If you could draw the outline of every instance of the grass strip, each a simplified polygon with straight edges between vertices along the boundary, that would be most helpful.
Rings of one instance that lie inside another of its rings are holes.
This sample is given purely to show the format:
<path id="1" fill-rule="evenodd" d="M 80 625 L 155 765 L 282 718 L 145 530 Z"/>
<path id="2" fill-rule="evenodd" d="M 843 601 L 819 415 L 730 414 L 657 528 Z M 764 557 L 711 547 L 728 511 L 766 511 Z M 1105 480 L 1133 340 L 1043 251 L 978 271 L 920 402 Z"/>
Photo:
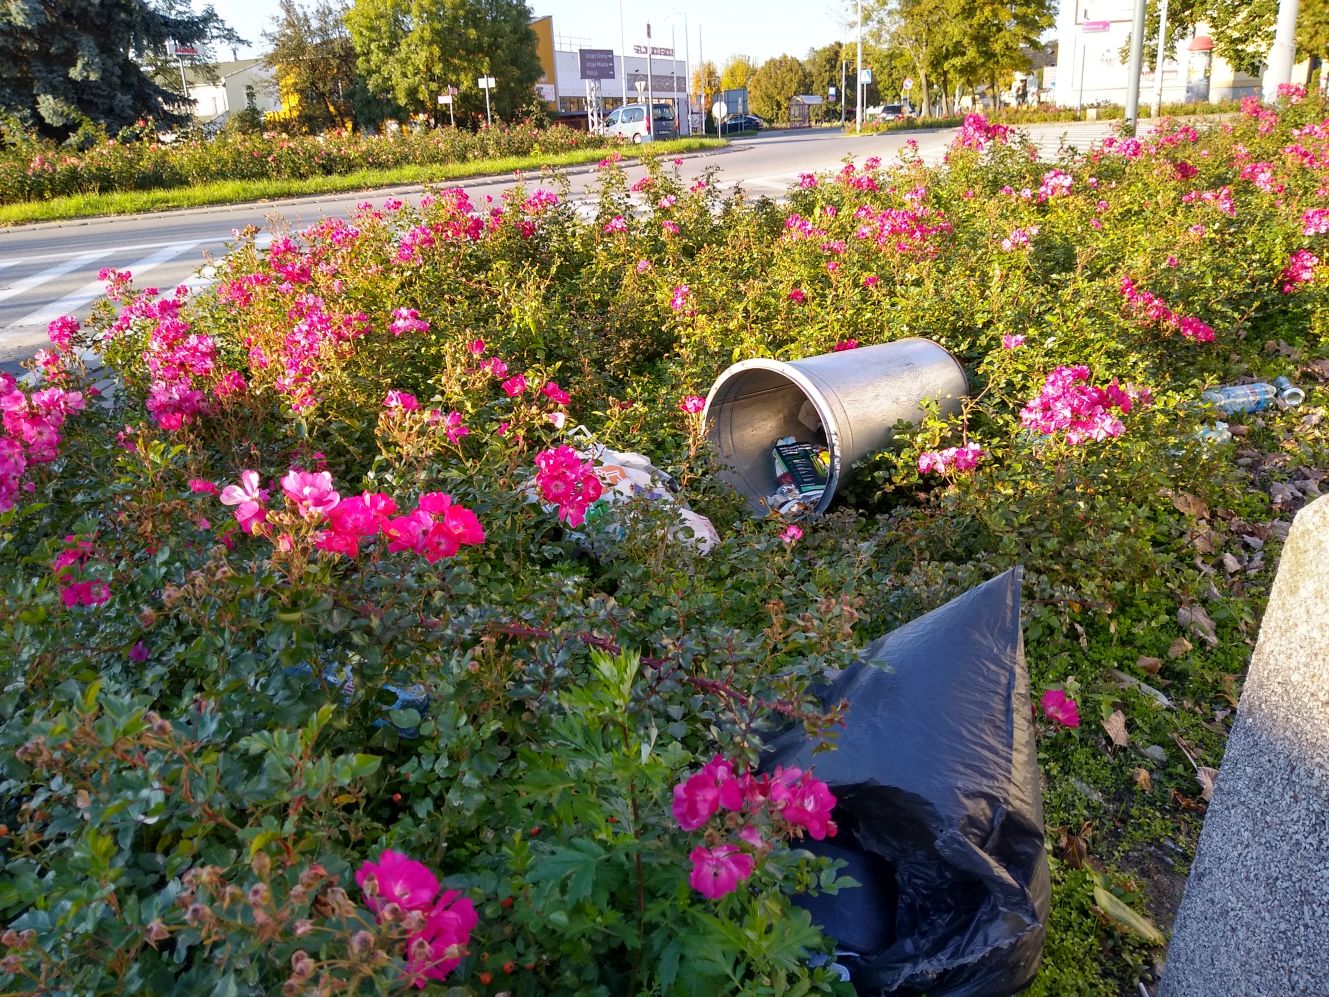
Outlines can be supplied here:
<path id="1" fill-rule="evenodd" d="M 286 180 L 222 181 L 191 187 L 65 196 L 42 201 L 0 205 L 0 226 L 141 213 L 195 207 L 246 203 L 293 197 L 445 182 L 477 177 L 536 171 L 544 167 L 576 166 L 603 160 L 613 149 L 599 148 L 536 156 L 509 157 L 450 164 L 407 165 L 390 169 L 356 171 L 349 174 Z M 626 158 L 635 159 L 647 154 L 658 156 L 720 148 L 728 144 L 720 139 L 686 138 L 620 150 Z"/>

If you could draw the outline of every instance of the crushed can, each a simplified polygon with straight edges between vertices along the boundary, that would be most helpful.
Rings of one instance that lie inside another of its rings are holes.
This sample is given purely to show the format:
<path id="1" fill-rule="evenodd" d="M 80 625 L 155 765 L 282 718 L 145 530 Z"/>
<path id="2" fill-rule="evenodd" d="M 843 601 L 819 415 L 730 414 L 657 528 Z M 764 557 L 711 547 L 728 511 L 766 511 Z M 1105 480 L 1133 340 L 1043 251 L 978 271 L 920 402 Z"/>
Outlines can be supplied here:
<path id="1" fill-rule="evenodd" d="M 1293 385 L 1287 377 L 1281 375 L 1272 382 L 1279 392 L 1278 396 L 1279 400 L 1284 406 L 1291 407 L 1297 406 L 1303 403 L 1305 398 L 1305 392 L 1297 386 Z"/>

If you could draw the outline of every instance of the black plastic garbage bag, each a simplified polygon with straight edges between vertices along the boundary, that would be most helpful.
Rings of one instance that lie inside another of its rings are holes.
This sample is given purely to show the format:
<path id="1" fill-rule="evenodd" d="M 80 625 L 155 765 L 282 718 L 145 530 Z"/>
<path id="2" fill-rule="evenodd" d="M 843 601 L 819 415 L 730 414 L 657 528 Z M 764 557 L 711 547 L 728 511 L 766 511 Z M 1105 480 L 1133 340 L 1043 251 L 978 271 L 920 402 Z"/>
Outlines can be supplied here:
<path id="1" fill-rule="evenodd" d="M 809 850 L 848 861 L 845 872 L 864 885 L 832 896 L 800 897 L 819 925 L 839 943 L 837 961 L 848 970 L 858 994 L 998 996 L 1017 992 L 1032 982 L 1041 959 L 1050 895 L 1038 770 L 1019 617 L 1021 572 L 1017 567 L 870 644 L 860 661 L 838 674 L 824 694 L 825 703 L 848 702 L 848 714 L 835 749 L 813 755 L 811 742 L 800 728 L 772 740 L 762 765 L 809 768 L 835 792 L 838 835 L 828 842 L 805 842 Z"/>

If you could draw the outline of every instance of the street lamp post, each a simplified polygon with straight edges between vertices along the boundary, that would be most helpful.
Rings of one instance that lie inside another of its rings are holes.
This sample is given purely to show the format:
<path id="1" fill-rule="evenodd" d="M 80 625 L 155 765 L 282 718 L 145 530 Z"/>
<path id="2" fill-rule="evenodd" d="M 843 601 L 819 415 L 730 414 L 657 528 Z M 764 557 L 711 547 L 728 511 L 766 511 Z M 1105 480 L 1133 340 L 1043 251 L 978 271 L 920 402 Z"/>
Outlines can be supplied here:
<path id="1" fill-rule="evenodd" d="M 646 26 L 647 50 L 647 82 L 648 104 L 646 115 L 648 132 L 654 139 L 654 107 L 652 45 L 652 27 L 648 21 Z"/>
<path id="2" fill-rule="evenodd" d="M 863 69 L 862 60 L 862 0 L 857 0 L 857 63 L 856 86 L 856 132 L 861 134 L 863 121 L 862 98 L 863 91 L 862 74 Z"/>
<path id="3" fill-rule="evenodd" d="M 1271 104 L 1277 97 L 1278 85 L 1291 82 L 1291 72 L 1295 59 L 1295 36 L 1299 7 L 1299 0 L 1280 0 L 1274 44 L 1271 50 L 1263 82 L 1263 99 Z"/>
<path id="4" fill-rule="evenodd" d="M 1125 112 L 1126 124 L 1130 134 L 1134 136 L 1138 123 L 1139 93 L 1143 58 L 1143 37 L 1145 24 L 1146 0 L 1135 0 L 1135 5 L 1128 72 L 1128 88 Z"/>
<path id="5" fill-rule="evenodd" d="M 1161 0 L 1158 43 L 1155 67 L 1155 80 L 1153 98 L 1151 104 L 1151 117 L 1157 119 L 1160 115 L 1161 111 L 1163 84 L 1163 63 L 1165 55 L 1165 43 L 1168 15 L 1169 0 Z"/>
<path id="6" fill-rule="evenodd" d="M 688 126 L 687 135 L 692 136 L 691 106 L 692 90 L 692 83 L 690 53 L 690 38 L 687 15 L 684 11 L 685 47 L 685 85 L 687 105 L 686 109 Z"/>

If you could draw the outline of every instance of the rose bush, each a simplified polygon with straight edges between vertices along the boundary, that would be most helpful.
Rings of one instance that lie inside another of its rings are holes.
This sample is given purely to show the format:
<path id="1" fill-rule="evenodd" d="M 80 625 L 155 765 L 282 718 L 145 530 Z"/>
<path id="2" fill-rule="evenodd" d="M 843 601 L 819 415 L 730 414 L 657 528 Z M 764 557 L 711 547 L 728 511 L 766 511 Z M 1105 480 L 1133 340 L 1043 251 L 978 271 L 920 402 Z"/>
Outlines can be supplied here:
<path id="1" fill-rule="evenodd" d="M 181 188 L 219 181 L 248 180 L 295 180 L 414 165 L 438 165 L 543 153 L 555 154 L 578 149 L 612 148 L 617 142 L 562 126 L 540 127 L 528 121 L 470 131 L 452 128 L 419 130 L 380 136 L 341 131 L 315 136 L 268 132 L 249 134 L 228 131 L 212 139 L 193 137 L 169 144 L 159 141 L 149 124 L 116 138 L 106 136 L 80 151 L 32 139 L 0 148 L 0 204 L 72 195 Z"/>
<path id="2" fill-rule="evenodd" d="M 1204 804 L 1194 765 L 1216 765 L 1288 517 L 1327 477 L 1318 383 L 1326 378 L 1322 211 L 1329 163 L 1329 108 L 1291 97 L 1203 132 L 1175 123 L 1054 164 L 1038 163 L 1017 133 L 974 119 L 941 169 L 868 161 L 798 182 L 785 205 L 719 194 L 711 177 L 688 184 L 664 163 L 631 185 L 613 157 L 602 164 L 598 216 L 583 220 L 557 189 L 474 203 L 459 189 L 358 211 L 259 246 L 246 231 L 207 291 L 160 293 L 108 271 L 108 296 L 83 323 L 61 319 L 35 365 L 41 384 L 0 384 L 0 669 L 1 972 L 8 990 L 95 993 L 383 992 L 433 986 L 497 993 L 843 991 L 819 956 L 832 949 L 790 897 L 848 885 L 798 845 L 834 834 L 833 795 L 810 771 L 758 772 L 762 738 L 795 722 L 832 741 L 840 712 L 819 708 L 810 688 L 864 643 L 1017 562 L 1027 565 L 1025 623 L 1053 859 L 1054 907 L 1040 993 L 1120 993 L 1148 969 L 1149 944 L 1095 905 L 1095 885 L 1165 921 L 1169 862 L 1193 849 Z M 701 420 L 701 393 L 734 358 L 846 351 L 915 334 L 937 339 L 965 363 L 972 392 L 957 418 L 928 417 L 864 463 L 837 512 L 803 525 L 748 519 L 743 501 L 717 483 Z M 707 556 L 671 537 L 672 507 L 606 503 L 576 426 L 610 446 L 650 454 L 723 537 Z M 1308 406 L 1232 419 L 1232 442 L 1215 442 L 1200 391 L 1217 382 L 1281 374 L 1309 388 Z M 110 369 L 90 374 L 77 358 L 94 345 Z"/>

